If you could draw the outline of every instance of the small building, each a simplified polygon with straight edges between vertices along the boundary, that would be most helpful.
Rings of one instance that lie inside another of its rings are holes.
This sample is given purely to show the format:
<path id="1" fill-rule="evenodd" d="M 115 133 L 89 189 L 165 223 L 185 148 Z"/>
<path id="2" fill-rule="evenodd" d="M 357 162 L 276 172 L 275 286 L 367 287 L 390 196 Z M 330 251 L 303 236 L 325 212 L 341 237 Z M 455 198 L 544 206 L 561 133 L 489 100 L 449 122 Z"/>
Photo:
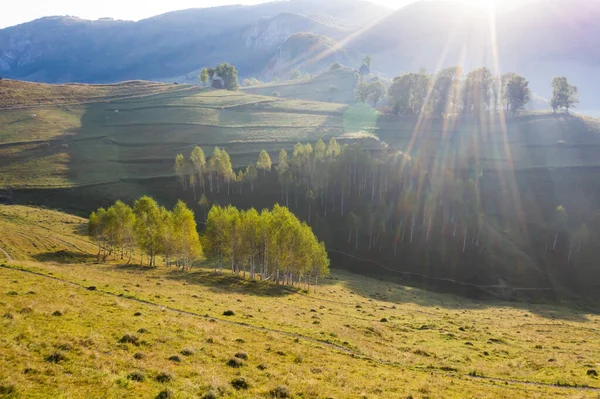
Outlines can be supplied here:
<path id="1" fill-rule="evenodd" d="M 225 89 L 225 85 L 223 80 L 220 78 L 216 77 L 213 79 L 212 86 L 213 88 L 222 90 Z"/>

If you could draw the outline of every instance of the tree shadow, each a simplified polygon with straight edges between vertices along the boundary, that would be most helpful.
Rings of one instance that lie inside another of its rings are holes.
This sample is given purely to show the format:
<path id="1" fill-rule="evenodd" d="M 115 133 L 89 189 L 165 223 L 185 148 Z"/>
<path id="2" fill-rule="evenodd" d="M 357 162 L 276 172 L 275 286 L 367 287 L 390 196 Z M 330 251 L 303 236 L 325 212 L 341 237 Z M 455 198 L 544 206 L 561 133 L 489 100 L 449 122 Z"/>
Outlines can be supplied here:
<path id="1" fill-rule="evenodd" d="M 300 292 L 300 288 L 274 284 L 263 281 L 253 280 L 239 276 L 232 275 L 228 273 L 220 275 L 213 270 L 206 267 L 195 268 L 191 271 L 183 271 L 178 269 L 166 271 L 165 277 L 171 280 L 184 282 L 188 284 L 200 285 L 208 288 L 214 292 L 223 292 L 265 297 L 282 297 Z"/>
<path id="2" fill-rule="evenodd" d="M 97 260 L 95 256 L 91 254 L 71 251 L 63 250 L 55 251 L 47 252 L 36 254 L 32 256 L 36 261 L 44 263 L 47 262 L 51 262 L 63 264 L 68 264 L 91 263 Z"/>

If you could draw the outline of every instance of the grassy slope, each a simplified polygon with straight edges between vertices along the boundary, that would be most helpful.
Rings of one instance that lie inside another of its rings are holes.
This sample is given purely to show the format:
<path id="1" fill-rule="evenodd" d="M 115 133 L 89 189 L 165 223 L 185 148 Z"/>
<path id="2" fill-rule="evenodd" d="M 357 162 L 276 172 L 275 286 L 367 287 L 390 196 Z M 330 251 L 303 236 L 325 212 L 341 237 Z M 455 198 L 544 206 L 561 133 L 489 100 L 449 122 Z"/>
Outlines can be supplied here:
<path id="1" fill-rule="evenodd" d="M 354 397 L 385 398 L 425 397 L 440 398 L 506 398 L 591 397 L 592 391 L 557 387 L 552 384 L 582 385 L 600 388 L 597 378 L 586 376 L 600 354 L 600 316 L 564 306 L 527 305 L 497 302 L 476 302 L 448 295 L 434 294 L 337 271 L 316 294 L 241 280 L 229 275 L 218 276 L 203 267 L 186 272 L 160 267 L 153 269 L 131 266 L 89 264 L 94 248 L 88 245 L 89 257 L 86 264 L 67 264 L 69 258 L 49 258 L 55 262 L 33 263 L 32 242 L 37 242 L 39 221 L 43 219 L 51 235 L 79 244 L 82 238 L 72 231 L 82 231 L 85 221 L 55 212 L 16 207 L 0 207 L 2 227 L 10 234 L 25 231 L 30 240 L 8 242 L 10 252 L 24 256 L 0 271 L 0 300 L 3 304 L 2 333 L 0 340 L 0 387 L 17 391 L 16 397 L 151 397 L 168 388 L 181 398 L 196 397 L 211 388 L 223 388 L 225 398 L 265 397 L 276 385 L 286 385 L 296 398 Z M 241 369 L 228 368 L 225 363 L 239 351 L 247 352 L 249 359 Z M 240 375 L 252 382 L 249 391 L 235 391 L 228 383 Z M 135 334 L 141 342 L 139 346 L 117 342 L 125 334 Z M 67 359 L 54 365 L 43 360 L 54 352 L 62 353 Z M 147 377 L 143 382 L 128 381 L 126 376 L 137 370 Z M 154 379 L 161 372 L 168 372 L 174 379 L 165 385 Z M 178 353 L 186 347 L 195 351 L 190 357 Z M 229 318 L 221 314 L 228 308 L 236 313 Z M 147 355 L 138 361 L 132 356 L 139 351 Z M 180 364 L 167 359 L 176 354 L 181 358 Z M 266 370 L 258 370 L 258 364 L 267 364 Z M 472 371 L 485 378 L 471 377 Z M 96 285 L 96 292 L 84 289 Z"/>
<path id="2" fill-rule="evenodd" d="M 274 83 L 270 83 L 248 87 L 242 89 L 245 93 L 271 96 L 276 92 L 282 97 L 316 101 L 342 103 L 351 104 L 354 100 L 355 71 L 347 69 L 337 71 L 324 73 L 311 78 L 302 78 L 298 81 L 289 81 Z"/>
<path id="3" fill-rule="evenodd" d="M 54 85 L 11 80 L 2 80 L 0 84 L 0 109 L 6 108 L 34 106 L 44 105 L 82 103 L 96 101 L 104 101 L 171 91 L 180 88 L 173 88 L 172 85 L 147 81 L 129 81 L 116 84 L 95 85 L 83 84 L 66 84 Z"/>
<path id="4" fill-rule="evenodd" d="M 205 89 L 207 90 L 184 90 L 139 98 L 80 106 L 44 108 L 33 119 L 25 110 L 0 111 L 0 165 L 0 186 L 27 187 L 66 187 L 103 182 L 132 177 L 139 178 L 172 175 L 172 162 L 177 152 L 189 152 L 194 145 L 203 145 L 208 154 L 216 144 L 230 151 L 235 165 L 243 165 L 253 160 L 261 149 L 268 148 L 275 155 L 281 147 L 291 148 L 298 140 L 311 141 L 341 133 L 343 105 L 280 99 Z"/>

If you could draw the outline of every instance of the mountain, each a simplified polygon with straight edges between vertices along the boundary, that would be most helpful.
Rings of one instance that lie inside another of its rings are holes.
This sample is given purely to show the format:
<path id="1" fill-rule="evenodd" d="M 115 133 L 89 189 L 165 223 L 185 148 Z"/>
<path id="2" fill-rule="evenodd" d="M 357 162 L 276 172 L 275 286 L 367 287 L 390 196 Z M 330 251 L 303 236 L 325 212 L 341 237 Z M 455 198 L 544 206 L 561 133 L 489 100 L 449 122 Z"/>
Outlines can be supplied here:
<path id="1" fill-rule="evenodd" d="M 292 71 L 297 69 L 307 73 L 316 73 L 323 70 L 333 63 L 337 62 L 344 65 L 358 64 L 358 57 L 351 58 L 342 47 L 337 42 L 330 38 L 312 33 L 298 33 L 289 37 L 285 42 L 278 50 L 275 56 L 270 60 L 265 68 L 261 73 L 262 80 L 270 80 L 276 77 L 280 77 L 287 78 Z"/>
<path id="2" fill-rule="evenodd" d="M 313 0 L 291 0 L 266 3 L 253 6 L 229 6 L 178 11 L 135 22 L 106 19 L 92 21 L 71 17 L 48 17 L 0 30 L 0 74 L 6 77 L 45 82 L 111 82 L 129 79 L 156 79 L 184 74 L 205 66 L 227 61 L 238 66 L 241 75 L 252 75 L 260 72 L 279 46 L 293 34 L 308 31 L 340 39 L 359 26 L 373 23 L 388 13 L 387 9 L 362 0 L 339 0 L 324 2 Z"/>
<path id="3" fill-rule="evenodd" d="M 546 97 L 551 96 L 550 83 L 553 76 L 565 75 L 581 88 L 581 106 L 600 109 L 600 101 L 595 97 L 600 88 L 600 56 L 597 50 L 600 46 L 600 2 L 577 0 L 566 2 L 558 0 L 545 0 L 525 5 L 503 13 L 493 14 L 483 9 L 458 2 L 439 1 L 415 2 L 396 11 L 354 37 L 346 46 L 358 51 L 371 53 L 373 57 L 373 69 L 394 76 L 403 71 L 415 71 L 422 67 L 434 71 L 447 66 L 460 65 L 467 70 L 483 65 L 502 72 L 515 71 L 528 77 L 535 92 Z"/>

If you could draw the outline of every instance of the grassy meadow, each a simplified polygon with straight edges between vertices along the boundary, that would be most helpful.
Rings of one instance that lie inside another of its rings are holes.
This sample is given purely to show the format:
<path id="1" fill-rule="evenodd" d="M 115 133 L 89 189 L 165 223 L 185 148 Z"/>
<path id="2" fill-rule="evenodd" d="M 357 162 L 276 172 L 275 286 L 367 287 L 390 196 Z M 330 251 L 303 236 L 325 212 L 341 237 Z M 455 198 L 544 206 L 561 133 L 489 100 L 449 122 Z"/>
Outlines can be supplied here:
<path id="1" fill-rule="evenodd" d="M 86 221 L 62 213 L 19 206 L 0 206 L 0 220 L 2 231 L 22 238 L 6 239 L 3 233 L 0 245 L 14 260 L 0 260 L 0 302 L 2 306 L 0 349 L 0 396 L 19 398 L 52 397 L 77 398 L 171 397 L 175 398 L 210 397 L 236 398 L 281 397 L 277 393 L 287 392 L 291 398 L 557 398 L 597 398 L 600 384 L 594 372 L 598 369 L 600 318 L 593 310 L 567 303 L 523 304 L 495 301 L 475 301 L 451 295 L 433 293 L 336 270 L 315 292 L 240 279 L 227 272 L 221 276 L 214 273 L 209 262 L 196 265 L 190 272 L 162 266 L 155 268 L 142 267 L 113 260 L 105 264 L 95 263 L 95 247 L 84 235 Z"/>

